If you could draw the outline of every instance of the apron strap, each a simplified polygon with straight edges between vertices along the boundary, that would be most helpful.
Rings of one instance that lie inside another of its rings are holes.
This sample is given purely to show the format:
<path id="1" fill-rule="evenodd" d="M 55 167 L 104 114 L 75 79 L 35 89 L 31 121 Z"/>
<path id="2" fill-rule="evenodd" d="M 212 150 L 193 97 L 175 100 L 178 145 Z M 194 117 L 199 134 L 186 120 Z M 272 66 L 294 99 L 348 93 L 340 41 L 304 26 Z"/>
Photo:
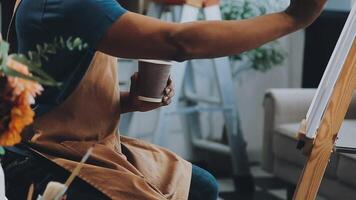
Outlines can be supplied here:
<path id="1" fill-rule="evenodd" d="M 14 9 L 7 33 L 6 39 L 10 44 L 10 53 L 16 52 L 17 50 L 17 42 L 16 33 L 15 20 L 17 9 L 22 1 L 23 0 L 16 0 L 15 4 Z"/>

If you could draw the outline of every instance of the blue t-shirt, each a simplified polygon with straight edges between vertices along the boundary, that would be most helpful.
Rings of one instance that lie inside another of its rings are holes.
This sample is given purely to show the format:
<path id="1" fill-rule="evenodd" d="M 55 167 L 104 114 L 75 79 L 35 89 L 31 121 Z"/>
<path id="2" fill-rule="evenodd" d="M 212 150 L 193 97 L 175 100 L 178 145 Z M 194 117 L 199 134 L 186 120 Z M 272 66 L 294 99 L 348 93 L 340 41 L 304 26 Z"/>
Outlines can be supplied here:
<path id="1" fill-rule="evenodd" d="M 61 103 L 74 89 L 83 77 L 96 50 L 98 44 L 110 26 L 121 16 L 127 11 L 114 0 L 23 0 L 18 9 L 16 16 L 16 28 L 18 44 L 18 51 L 21 53 L 26 53 L 31 50 L 35 49 L 37 44 L 52 43 L 56 37 L 62 37 L 65 39 L 71 37 L 79 37 L 88 44 L 89 48 L 83 51 L 74 51 L 65 50 L 49 57 L 49 61 L 43 63 L 43 69 L 55 79 L 63 84 L 61 87 L 45 87 L 45 92 L 37 99 L 36 114 L 42 114 L 48 111 L 55 106 Z"/>

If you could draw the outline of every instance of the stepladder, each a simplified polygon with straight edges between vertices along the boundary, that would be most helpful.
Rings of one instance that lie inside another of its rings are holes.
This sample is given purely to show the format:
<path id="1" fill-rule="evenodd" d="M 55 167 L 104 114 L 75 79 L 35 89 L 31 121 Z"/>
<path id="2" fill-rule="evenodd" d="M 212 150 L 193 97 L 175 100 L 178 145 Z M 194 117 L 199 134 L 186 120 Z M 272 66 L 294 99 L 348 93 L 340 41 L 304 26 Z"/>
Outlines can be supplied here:
<path id="1" fill-rule="evenodd" d="M 305 155 L 307 155 L 307 160 L 299 180 L 293 199 L 298 200 L 312 200 L 316 199 L 324 174 L 329 162 L 331 154 L 337 151 L 351 153 L 355 153 L 356 145 L 346 146 L 344 141 L 343 135 L 339 134 L 341 127 L 351 102 L 352 97 L 356 88 L 356 19 L 356 7 L 354 6 L 350 14 L 337 44 L 327 67 L 316 94 L 310 107 L 305 120 L 302 121 L 299 133 L 300 140 L 298 145 Z M 356 137 L 354 143 L 356 144 Z"/>
<path id="2" fill-rule="evenodd" d="M 189 139 L 189 143 L 195 148 L 225 154 L 231 156 L 232 169 L 234 176 L 236 189 L 243 192 L 254 192 L 254 182 L 250 172 L 248 159 L 246 149 L 246 144 L 241 130 L 238 112 L 236 104 L 236 94 L 232 77 L 230 61 L 228 57 L 222 57 L 208 60 L 213 68 L 213 79 L 210 81 L 215 81 L 219 92 L 218 96 L 210 96 L 202 95 L 197 88 L 199 82 L 195 74 L 195 68 L 207 66 L 200 66 L 195 61 L 177 62 L 173 62 L 171 76 L 175 84 L 176 90 L 176 94 L 170 106 L 159 109 L 157 124 L 153 132 L 153 142 L 160 145 L 164 146 L 169 138 L 170 126 L 170 118 L 178 115 L 183 123 L 183 131 Z M 211 1 L 197 0 L 156 0 L 149 3 L 147 13 L 149 16 L 180 23 L 196 21 L 199 19 L 210 20 L 221 20 L 220 1 L 216 0 Z M 202 113 L 217 113 L 221 113 L 223 117 L 225 130 L 228 142 L 225 144 L 209 140 L 203 136 L 202 129 L 202 125 L 199 118 Z M 134 113 L 131 118 L 135 117 Z"/>

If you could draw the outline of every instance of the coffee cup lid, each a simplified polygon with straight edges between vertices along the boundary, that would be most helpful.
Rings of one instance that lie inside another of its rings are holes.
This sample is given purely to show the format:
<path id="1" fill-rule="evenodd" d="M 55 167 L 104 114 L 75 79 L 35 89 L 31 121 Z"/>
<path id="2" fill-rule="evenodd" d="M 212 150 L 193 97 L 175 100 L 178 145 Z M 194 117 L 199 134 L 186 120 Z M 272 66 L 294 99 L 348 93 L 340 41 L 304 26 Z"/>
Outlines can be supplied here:
<path id="1" fill-rule="evenodd" d="M 172 65 L 172 62 L 170 61 L 160 60 L 146 59 L 140 59 L 137 61 L 144 62 L 157 64 L 164 65 Z"/>

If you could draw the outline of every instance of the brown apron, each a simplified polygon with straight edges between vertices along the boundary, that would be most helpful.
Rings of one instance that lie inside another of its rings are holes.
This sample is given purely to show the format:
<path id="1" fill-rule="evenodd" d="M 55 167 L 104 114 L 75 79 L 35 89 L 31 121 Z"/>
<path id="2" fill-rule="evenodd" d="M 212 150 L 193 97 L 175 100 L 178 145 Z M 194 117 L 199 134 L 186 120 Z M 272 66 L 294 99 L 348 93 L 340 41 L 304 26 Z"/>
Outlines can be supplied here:
<path id="1" fill-rule="evenodd" d="M 120 115 L 120 94 L 118 84 L 117 59 L 100 52 L 96 52 L 84 77 L 71 95 L 62 103 L 48 113 L 36 119 L 34 125 L 35 134 L 30 142 L 38 149 L 42 149 L 38 152 L 67 170 L 72 171 L 89 148 L 94 145 L 94 151 L 87 163 L 78 176 L 112 199 L 119 200 L 164 200 L 168 199 L 177 200 L 184 200 L 188 199 L 191 176 L 191 164 L 166 149 L 134 139 L 118 135 L 118 127 Z"/>

